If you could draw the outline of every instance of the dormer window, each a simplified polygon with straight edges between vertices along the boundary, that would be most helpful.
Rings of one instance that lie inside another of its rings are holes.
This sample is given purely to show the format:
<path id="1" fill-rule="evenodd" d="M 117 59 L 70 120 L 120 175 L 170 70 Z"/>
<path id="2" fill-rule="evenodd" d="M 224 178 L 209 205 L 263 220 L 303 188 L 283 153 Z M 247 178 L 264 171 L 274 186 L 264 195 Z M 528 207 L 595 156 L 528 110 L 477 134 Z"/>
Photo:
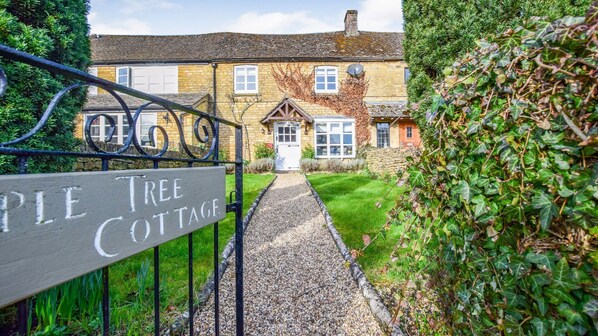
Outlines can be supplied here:
<path id="1" fill-rule="evenodd" d="M 240 94 L 253 94 L 258 93 L 258 67 L 255 65 L 244 65 L 240 66 L 234 66 L 234 81 L 235 93 Z"/>
<path id="2" fill-rule="evenodd" d="M 338 77 L 338 71 L 337 67 L 329 66 L 320 66 L 315 68 L 315 93 L 338 93 L 338 83 L 337 85 Z"/>

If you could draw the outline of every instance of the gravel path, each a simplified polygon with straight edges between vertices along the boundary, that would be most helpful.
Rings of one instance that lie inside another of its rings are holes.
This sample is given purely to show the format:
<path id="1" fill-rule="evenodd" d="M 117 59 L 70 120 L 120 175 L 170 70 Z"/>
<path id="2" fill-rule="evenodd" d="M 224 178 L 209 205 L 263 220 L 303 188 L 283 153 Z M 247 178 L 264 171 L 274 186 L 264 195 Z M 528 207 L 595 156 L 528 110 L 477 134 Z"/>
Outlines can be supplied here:
<path id="1" fill-rule="evenodd" d="M 325 225 L 325 221 L 316 202 L 300 174 L 281 174 L 264 196 L 248 227 L 245 237 L 244 263 L 245 335 L 383 335 L 380 329 L 352 278 Z M 222 335 L 233 335 L 235 328 L 234 260 L 220 283 L 220 328 Z M 213 335 L 213 297 L 195 317 L 195 329 L 201 335 Z"/>

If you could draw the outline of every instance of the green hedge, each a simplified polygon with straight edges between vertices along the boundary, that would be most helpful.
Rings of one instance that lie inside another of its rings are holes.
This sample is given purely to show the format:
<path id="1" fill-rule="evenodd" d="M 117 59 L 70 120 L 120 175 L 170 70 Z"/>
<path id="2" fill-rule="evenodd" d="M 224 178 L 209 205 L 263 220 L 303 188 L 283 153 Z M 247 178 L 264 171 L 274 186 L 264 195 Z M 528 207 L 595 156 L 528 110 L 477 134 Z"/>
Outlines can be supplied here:
<path id="1" fill-rule="evenodd" d="M 83 70 L 90 64 L 90 52 L 87 20 L 88 2 L 84 0 L 56 0 L 48 1 L 28 0 L 16 1 L 0 0 L 0 43 L 31 54 Z M 0 59 L 0 67 L 5 71 L 8 78 L 7 92 L 0 99 L 0 142 L 12 140 L 22 136 L 34 127 L 54 95 L 73 82 L 55 74 L 23 64 Z M 73 137 L 74 118 L 84 104 L 85 98 L 85 89 L 75 90 L 63 99 L 44 128 L 22 146 L 29 148 L 52 150 L 74 150 L 79 142 Z M 31 158 L 28 167 L 29 172 L 51 172 L 72 170 L 74 160 L 64 157 Z M 0 155 L 0 174 L 16 173 L 16 165 L 14 157 Z"/>
<path id="2" fill-rule="evenodd" d="M 586 17 L 567 17 L 551 23 L 535 19 L 490 41 L 480 41 L 476 49 L 444 71 L 447 79 L 441 83 L 426 112 L 412 112 L 421 129 L 426 149 L 420 161 L 408 169 L 411 192 L 400 201 L 393 215 L 402 222 L 412 222 L 425 232 L 430 232 L 421 253 L 429 263 L 426 268 L 452 330 L 458 334 L 595 335 L 598 321 L 598 186 L 597 146 L 598 142 L 597 76 L 598 62 L 598 12 L 593 6 Z M 421 242 L 409 242 L 405 249 L 417 247 Z"/>

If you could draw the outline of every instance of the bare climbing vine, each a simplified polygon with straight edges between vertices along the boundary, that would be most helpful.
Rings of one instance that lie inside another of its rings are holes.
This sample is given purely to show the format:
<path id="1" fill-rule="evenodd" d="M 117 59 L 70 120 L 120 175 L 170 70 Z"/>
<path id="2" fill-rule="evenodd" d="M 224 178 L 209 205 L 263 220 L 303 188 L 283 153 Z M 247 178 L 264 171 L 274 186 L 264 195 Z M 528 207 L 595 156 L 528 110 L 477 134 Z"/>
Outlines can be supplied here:
<path id="1" fill-rule="evenodd" d="M 369 125 L 369 115 L 363 100 L 368 89 L 368 80 L 365 79 L 365 73 L 357 78 L 349 77 L 341 81 L 338 94 L 330 95 L 316 94 L 314 90 L 315 78 L 314 73 L 305 71 L 303 66 L 299 64 L 288 64 L 284 65 L 278 65 L 272 66 L 272 74 L 280 90 L 292 97 L 330 108 L 340 114 L 355 119 L 356 135 L 356 139 L 357 145 L 362 145 L 368 142 L 370 138 Z"/>

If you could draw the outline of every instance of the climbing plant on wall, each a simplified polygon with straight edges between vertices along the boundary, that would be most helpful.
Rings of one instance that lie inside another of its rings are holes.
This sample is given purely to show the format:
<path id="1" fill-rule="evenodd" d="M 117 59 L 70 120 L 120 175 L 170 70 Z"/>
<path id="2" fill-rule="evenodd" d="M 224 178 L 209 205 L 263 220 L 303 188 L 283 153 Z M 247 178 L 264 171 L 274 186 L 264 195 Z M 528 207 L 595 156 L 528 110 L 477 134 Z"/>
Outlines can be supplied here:
<path id="1" fill-rule="evenodd" d="M 362 145 L 368 142 L 370 138 L 370 133 L 368 128 L 369 122 L 369 115 L 363 100 L 367 92 L 368 86 L 368 82 L 365 78 L 365 73 L 356 78 L 348 77 L 340 82 L 338 94 L 330 95 L 315 94 L 314 87 L 315 76 L 313 72 L 307 72 L 300 64 L 287 64 L 286 66 L 278 65 L 272 67 L 272 75 L 276 82 L 279 89 L 292 97 L 330 108 L 340 114 L 355 119 L 356 137 L 356 141 L 358 145 Z"/>

